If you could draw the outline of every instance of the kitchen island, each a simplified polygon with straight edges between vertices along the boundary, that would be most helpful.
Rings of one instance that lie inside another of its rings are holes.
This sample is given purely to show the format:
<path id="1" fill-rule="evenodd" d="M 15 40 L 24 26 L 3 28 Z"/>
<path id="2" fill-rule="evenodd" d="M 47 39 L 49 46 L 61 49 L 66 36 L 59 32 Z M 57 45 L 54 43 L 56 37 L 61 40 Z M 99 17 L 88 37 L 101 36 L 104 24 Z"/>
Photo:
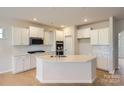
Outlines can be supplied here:
<path id="1" fill-rule="evenodd" d="M 82 55 L 71 55 L 64 57 L 52 57 L 49 55 L 45 55 L 43 56 L 37 56 L 36 59 L 37 60 L 36 67 L 36 78 L 42 83 L 91 83 L 95 80 L 96 76 L 96 57 L 92 56 Z"/>

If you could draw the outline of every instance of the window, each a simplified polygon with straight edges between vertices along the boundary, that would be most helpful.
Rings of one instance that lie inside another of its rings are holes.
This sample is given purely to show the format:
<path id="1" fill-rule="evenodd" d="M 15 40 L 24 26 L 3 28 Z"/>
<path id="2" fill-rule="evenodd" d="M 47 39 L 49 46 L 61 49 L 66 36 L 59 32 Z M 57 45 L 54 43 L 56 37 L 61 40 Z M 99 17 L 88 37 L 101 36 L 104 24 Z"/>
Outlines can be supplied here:
<path id="1" fill-rule="evenodd" d="M 3 37 L 3 30 L 4 29 L 0 28 L 0 39 L 4 38 Z"/>

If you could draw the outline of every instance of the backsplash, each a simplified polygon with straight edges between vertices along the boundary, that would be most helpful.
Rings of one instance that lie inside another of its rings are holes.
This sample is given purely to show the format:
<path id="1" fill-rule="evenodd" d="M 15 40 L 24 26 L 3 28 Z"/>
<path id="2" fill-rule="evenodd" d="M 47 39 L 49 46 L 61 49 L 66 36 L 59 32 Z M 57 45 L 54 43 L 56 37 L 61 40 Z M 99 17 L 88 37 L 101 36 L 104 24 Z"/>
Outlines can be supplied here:
<path id="1" fill-rule="evenodd" d="M 51 46 L 47 45 L 34 45 L 30 46 L 13 46 L 12 51 L 13 49 L 13 53 L 11 54 L 16 55 L 23 55 L 27 53 L 27 51 L 32 51 L 39 50 L 50 51 L 51 50 Z"/>

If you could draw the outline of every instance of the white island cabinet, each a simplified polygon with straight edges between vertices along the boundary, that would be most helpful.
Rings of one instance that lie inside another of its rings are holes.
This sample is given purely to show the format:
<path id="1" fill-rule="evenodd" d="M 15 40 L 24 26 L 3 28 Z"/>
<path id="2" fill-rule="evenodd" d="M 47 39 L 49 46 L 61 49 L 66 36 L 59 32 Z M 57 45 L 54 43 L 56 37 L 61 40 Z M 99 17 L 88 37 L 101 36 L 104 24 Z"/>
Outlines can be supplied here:
<path id="1" fill-rule="evenodd" d="M 36 65 L 36 77 L 40 82 L 45 83 L 91 83 L 95 80 L 96 76 L 96 57 L 92 56 L 80 55 L 70 55 L 66 57 L 60 57 L 62 58 L 56 57 L 51 57 L 50 55 L 46 55 L 44 56 L 40 56 L 36 57 L 37 62 Z"/>

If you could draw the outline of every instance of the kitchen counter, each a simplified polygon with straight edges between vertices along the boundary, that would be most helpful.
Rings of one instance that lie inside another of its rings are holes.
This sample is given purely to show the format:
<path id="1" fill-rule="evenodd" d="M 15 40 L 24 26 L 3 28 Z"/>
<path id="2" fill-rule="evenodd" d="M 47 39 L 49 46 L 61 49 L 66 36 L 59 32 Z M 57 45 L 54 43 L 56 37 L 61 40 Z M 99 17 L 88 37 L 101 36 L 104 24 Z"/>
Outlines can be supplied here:
<path id="1" fill-rule="evenodd" d="M 51 57 L 50 55 L 46 55 L 42 56 L 39 56 L 37 57 L 45 62 L 88 62 L 94 59 L 96 59 L 96 57 L 94 56 L 80 55 L 70 55 L 63 57 L 65 56 L 61 57 L 57 57 L 59 56 L 53 57 L 55 56 Z"/>
<path id="2" fill-rule="evenodd" d="M 82 55 L 70 55 L 66 57 L 52 57 L 49 55 L 44 55 L 42 56 L 37 56 L 36 59 L 36 78 L 42 83 L 91 83 L 95 80 L 96 76 L 96 57 L 92 56 Z"/>

